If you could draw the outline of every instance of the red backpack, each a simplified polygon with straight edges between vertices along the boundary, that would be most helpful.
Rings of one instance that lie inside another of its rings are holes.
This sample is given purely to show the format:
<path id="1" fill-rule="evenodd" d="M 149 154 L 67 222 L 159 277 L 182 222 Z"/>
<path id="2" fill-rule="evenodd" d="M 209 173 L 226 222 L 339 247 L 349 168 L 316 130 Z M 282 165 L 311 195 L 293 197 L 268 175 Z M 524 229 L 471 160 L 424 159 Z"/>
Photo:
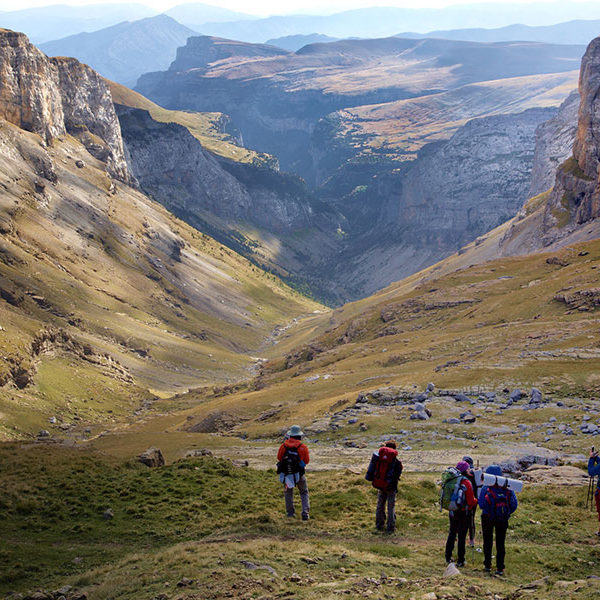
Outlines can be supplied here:
<path id="1" fill-rule="evenodd" d="M 379 455 L 372 484 L 376 489 L 387 490 L 390 482 L 389 479 L 388 474 L 398 454 L 397 450 L 389 447 L 383 447 L 379 449 L 378 457 Z"/>

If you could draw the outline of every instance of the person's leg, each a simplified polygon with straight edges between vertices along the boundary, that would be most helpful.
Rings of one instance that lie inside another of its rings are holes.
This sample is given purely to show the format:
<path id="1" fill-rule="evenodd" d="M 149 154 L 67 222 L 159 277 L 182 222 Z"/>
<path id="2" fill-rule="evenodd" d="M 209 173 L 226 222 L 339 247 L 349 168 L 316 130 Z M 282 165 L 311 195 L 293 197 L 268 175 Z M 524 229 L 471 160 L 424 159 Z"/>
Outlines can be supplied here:
<path id="1" fill-rule="evenodd" d="M 503 523 L 495 523 L 496 545 L 496 560 L 497 572 L 503 572 L 505 568 L 505 542 L 506 534 L 508 526 L 508 522 Z"/>
<path id="2" fill-rule="evenodd" d="M 476 509 L 476 505 L 471 511 L 469 517 L 469 542 L 470 546 L 474 546 L 475 536 L 475 522 Z"/>
<path id="3" fill-rule="evenodd" d="M 286 486 L 284 489 L 284 494 L 286 510 L 287 517 L 292 517 L 295 515 L 295 511 L 293 499 L 294 489 Z"/>
<path id="4" fill-rule="evenodd" d="M 596 507 L 598 515 L 599 521 L 599 527 L 597 535 L 599 535 L 600 537 L 600 488 L 597 488 L 595 494 Z"/>
<path id="5" fill-rule="evenodd" d="M 493 544 L 493 526 L 488 516 L 484 513 L 482 513 L 481 520 L 481 525 L 483 540 L 484 563 L 485 569 L 491 569 L 491 564 Z"/>
<path id="6" fill-rule="evenodd" d="M 306 477 L 305 475 L 302 475 L 299 480 L 297 486 L 300 494 L 302 510 L 302 519 L 307 520 L 309 516 L 310 508 L 309 494 Z"/>
<path id="7" fill-rule="evenodd" d="M 451 561 L 458 529 L 457 528 L 456 517 L 449 515 L 449 532 L 446 544 L 445 553 L 445 557 L 447 563 Z"/>
<path id="8" fill-rule="evenodd" d="M 465 557 L 466 537 L 468 532 L 469 524 L 469 515 L 464 512 L 463 510 L 458 513 L 457 527 L 458 545 L 458 559 L 457 564 L 460 566 L 464 565 L 465 561 Z"/>
<path id="9" fill-rule="evenodd" d="M 386 516 L 386 508 L 387 492 L 383 490 L 378 490 L 378 495 L 376 511 L 376 528 L 379 530 L 383 530 L 385 526 Z"/>
<path id="10" fill-rule="evenodd" d="M 392 533 L 395 529 L 395 523 L 396 519 L 395 514 L 395 509 L 396 491 L 391 491 L 387 493 L 387 531 Z"/>

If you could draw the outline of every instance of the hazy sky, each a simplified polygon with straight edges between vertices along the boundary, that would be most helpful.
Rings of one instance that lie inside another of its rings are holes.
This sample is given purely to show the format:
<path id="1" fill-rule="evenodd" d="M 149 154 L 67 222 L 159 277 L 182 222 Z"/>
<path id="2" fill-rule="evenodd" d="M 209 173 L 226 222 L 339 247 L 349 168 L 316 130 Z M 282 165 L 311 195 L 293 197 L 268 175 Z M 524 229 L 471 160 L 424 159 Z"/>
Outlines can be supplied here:
<path id="1" fill-rule="evenodd" d="M 454 4 L 501 3 L 503 0 L 282 0 L 254 0 L 250 2 L 246 0 L 204 0 L 203 3 L 226 8 L 243 12 L 263 15 L 293 13 L 308 13 L 317 14 L 330 13 L 354 8 L 370 6 L 434 7 L 440 7 Z M 29 7 L 57 4 L 83 5 L 88 4 L 121 3 L 117 0 L 53 0 L 0 0 L 0 10 L 16 10 Z M 185 0 L 129 0 L 160 10 L 165 10 L 178 4 L 191 3 Z M 510 0 L 510 3 L 530 3 L 548 0 Z"/>

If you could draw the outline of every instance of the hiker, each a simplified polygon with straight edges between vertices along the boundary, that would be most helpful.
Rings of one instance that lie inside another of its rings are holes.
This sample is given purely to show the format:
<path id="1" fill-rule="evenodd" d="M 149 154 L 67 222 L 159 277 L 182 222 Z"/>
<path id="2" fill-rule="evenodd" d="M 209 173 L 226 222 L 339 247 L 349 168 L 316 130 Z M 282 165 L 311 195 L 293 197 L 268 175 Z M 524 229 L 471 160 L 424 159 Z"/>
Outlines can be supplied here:
<path id="1" fill-rule="evenodd" d="M 482 510 L 481 521 L 483 539 L 484 561 L 485 573 L 491 573 L 492 553 L 495 530 L 496 544 L 496 575 L 503 576 L 505 567 L 505 539 L 510 516 L 517 508 L 517 499 L 515 493 L 506 487 L 497 485 L 483 486 L 480 491 L 478 503 Z M 502 468 L 497 465 L 489 465 L 485 473 L 497 476 L 502 476 Z"/>
<path id="2" fill-rule="evenodd" d="M 443 507 L 449 509 L 449 532 L 446 544 L 445 553 L 446 564 L 451 564 L 456 538 L 458 537 L 457 549 L 458 553 L 457 567 L 463 567 L 465 563 L 465 546 L 466 538 L 469 527 L 469 514 L 471 510 L 477 503 L 471 482 L 468 477 L 472 472 L 467 462 L 459 461 L 455 468 L 448 469 L 444 475 L 441 500 Z M 450 495 L 449 502 L 443 500 Z"/>
<path id="3" fill-rule="evenodd" d="M 477 503 L 469 512 L 469 525 L 468 529 L 469 537 L 469 545 L 472 549 L 475 545 L 475 534 L 476 528 L 475 523 L 476 523 L 475 519 L 477 507 Z M 473 475 L 474 461 L 470 456 L 464 456 L 462 460 L 468 463 L 470 468 L 470 472 L 467 476 L 472 486 L 475 498 L 478 498 L 478 490 L 474 474 Z"/>
<path id="4" fill-rule="evenodd" d="M 381 531 L 385 528 L 389 534 L 395 531 L 395 505 L 398 482 L 403 469 L 401 461 L 397 458 L 398 454 L 395 440 L 390 439 L 377 451 L 373 453 L 365 478 L 378 490 L 378 496 L 376 512 L 376 528 Z M 387 520 L 386 517 L 386 505 L 387 507 Z"/>
<path id="5" fill-rule="evenodd" d="M 588 473 L 590 477 L 592 477 L 600 475 L 600 459 L 597 451 L 591 450 L 589 459 L 588 464 Z M 600 477 L 598 478 L 597 487 L 595 493 L 595 500 L 596 508 L 598 513 L 599 523 L 600 523 Z M 599 529 L 596 535 L 600 537 L 600 524 L 599 525 Z"/>
<path id="6" fill-rule="evenodd" d="M 305 473 L 305 468 L 309 462 L 309 452 L 307 446 L 301 441 L 304 434 L 299 425 L 293 425 L 286 434 L 287 438 L 280 447 L 277 456 L 277 472 L 280 476 L 280 480 L 284 485 L 284 496 L 287 516 L 291 518 L 295 517 L 294 499 L 294 487 L 298 488 L 300 494 L 302 510 L 302 520 L 308 520 L 310 508 L 308 488 Z"/>

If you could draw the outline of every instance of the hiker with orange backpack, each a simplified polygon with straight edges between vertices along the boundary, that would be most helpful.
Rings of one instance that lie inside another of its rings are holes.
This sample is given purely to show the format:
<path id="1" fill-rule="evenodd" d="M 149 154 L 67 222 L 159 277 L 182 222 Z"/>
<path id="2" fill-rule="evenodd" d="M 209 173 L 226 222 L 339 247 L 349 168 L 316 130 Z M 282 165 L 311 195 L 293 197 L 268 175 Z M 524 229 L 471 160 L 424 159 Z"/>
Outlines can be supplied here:
<path id="1" fill-rule="evenodd" d="M 381 531 L 385 528 L 389 534 L 395 531 L 395 505 L 398 481 L 402 473 L 403 467 L 401 461 L 397 458 L 398 454 L 395 440 L 390 439 L 377 451 L 373 453 L 365 478 L 378 490 L 378 498 L 376 512 L 376 528 Z M 386 506 L 387 508 L 387 519 L 386 516 Z"/>
<path id="2" fill-rule="evenodd" d="M 301 441 L 304 434 L 299 425 L 293 425 L 286 434 L 286 438 L 280 447 L 277 456 L 277 471 L 284 486 L 284 496 L 287 516 L 291 518 L 295 517 L 295 511 L 293 499 L 295 486 L 299 491 L 301 500 L 302 520 L 308 520 L 310 508 L 309 495 L 305 472 L 305 468 L 310 461 L 308 447 Z"/>
<path id="3" fill-rule="evenodd" d="M 515 493 L 505 485 L 499 485 L 496 479 L 496 485 L 484 486 L 480 490 L 478 503 L 482 510 L 481 523 L 482 527 L 485 573 L 491 573 L 492 553 L 495 531 L 496 541 L 496 576 L 503 576 L 505 567 L 505 541 L 509 518 L 517 508 L 518 504 Z M 489 465 L 485 472 L 496 477 L 502 477 L 502 468 L 497 465 Z"/>
<path id="4" fill-rule="evenodd" d="M 477 503 L 469 476 L 472 472 L 468 463 L 464 461 L 459 461 L 455 468 L 449 468 L 442 477 L 442 488 L 440 498 L 441 508 L 446 508 L 449 512 L 449 532 L 445 549 L 446 564 L 453 562 L 452 557 L 456 540 L 458 538 L 457 550 L 458 554 L 457 566 L 462 568 L 465 564 L 465 549 L 467 533 L 469 528 L 470 512 Z"/>

